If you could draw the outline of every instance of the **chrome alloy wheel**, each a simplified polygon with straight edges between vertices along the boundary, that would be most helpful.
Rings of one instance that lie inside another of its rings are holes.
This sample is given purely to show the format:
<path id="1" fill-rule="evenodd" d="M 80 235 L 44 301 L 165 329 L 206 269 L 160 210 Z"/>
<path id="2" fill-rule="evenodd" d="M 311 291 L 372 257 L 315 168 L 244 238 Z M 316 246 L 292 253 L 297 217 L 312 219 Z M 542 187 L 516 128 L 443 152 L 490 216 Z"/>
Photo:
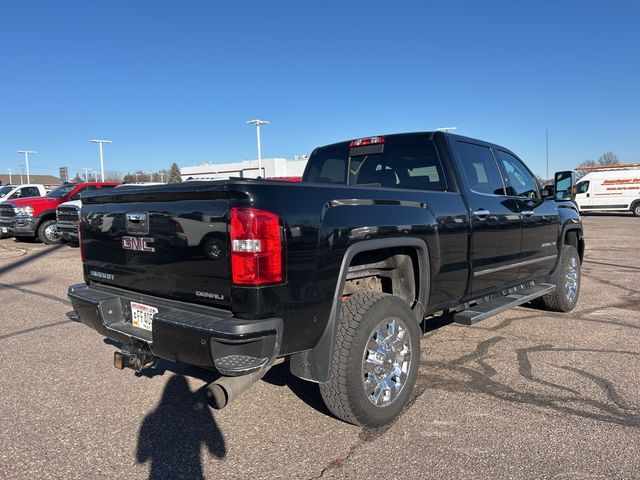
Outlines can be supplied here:
<path id="1" fill-rule="evenodd" d="M 406 383 L 411 364 L 411 347 L 408 330 L 405 324 L 398 318 L 391 317 L 384 320 L 376 326 L 369 338 L 363 355 L 362 368 L 362 379 L 366 397 L 373 404 L 380 407 L 389 405 L 397 398 Z"/>
<path id="2" fill-rule="evenodd" d="M 571 303 L 573 302 L 577 294 L 579 278 L 578 261 L 576 257 L 572 256 L 568 262 L 567 271 L 565 277 L 565 293 L 567 300 Z"/>
<path id="3" fill-rule="evenodd" d="M 44 234 L 49 241 L 56 242 L 60 239 L 62 235 L 54 224 L 47 226 L 44 231 Z"/>

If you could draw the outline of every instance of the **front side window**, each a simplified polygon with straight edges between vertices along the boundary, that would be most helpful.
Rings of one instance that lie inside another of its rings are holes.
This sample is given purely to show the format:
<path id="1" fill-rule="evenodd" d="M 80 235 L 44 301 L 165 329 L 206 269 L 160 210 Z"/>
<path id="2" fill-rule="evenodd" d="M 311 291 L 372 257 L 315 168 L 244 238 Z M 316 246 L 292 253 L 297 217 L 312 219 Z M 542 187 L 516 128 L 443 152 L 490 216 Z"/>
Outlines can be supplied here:
<path id="1" fill-rule="evenodd" d="M 7 195 L 10 192 L 16 187 L 12 186 L 8 186 L 9 185 L 1 187 L 0 188 L 0 197 Z"/>
<path id="2" fill-rule="evenodd" d="M 587 180 L 585 181 L 578 182 L 576 188 L 576 192 L 580 194 L 583 193 L 587 193 L 587 192 L 589 188 L 590 181 Z"/>
<path id="3" fill-rule="evenodd" d="M 493 195 L 505 195 L 505 191 L 499 170 L 491 151 L 488 147 L 460 141 L 456 141 L 456 149 L 461 159 L 463 166 L 463 171 L 467 179 L 470 189 L 477 193 Z"/>
<path id="4" fill-rule="evenodd" d="M 536 180 L 521 162 L 521 161 L 512 155 L 506 152 L 498 150 L 497 154 L 505 174 L 508 185 L 507 190 L 508 195 L 533 199 L 539 198 L 539 192 Z"/>

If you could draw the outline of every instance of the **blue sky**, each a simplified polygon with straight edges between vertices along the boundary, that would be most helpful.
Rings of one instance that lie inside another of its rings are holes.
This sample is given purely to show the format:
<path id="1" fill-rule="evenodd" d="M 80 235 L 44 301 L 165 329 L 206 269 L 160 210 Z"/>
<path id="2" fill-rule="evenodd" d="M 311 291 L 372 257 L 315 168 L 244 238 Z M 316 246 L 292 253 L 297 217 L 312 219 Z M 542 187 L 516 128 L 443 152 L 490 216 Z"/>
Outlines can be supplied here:
<path id="1" fill-rule="evenodd" d="M 0 5 L 0 172 L 23 163 L 16 150 L 29 149 L 39 152 L 31 159 L 32 173 L 56 173 L 59 166 L 67 165 L 72 174 L 84 167 L 99 169 L 98 148 L 88 140 L 98 137 L 114 141 L 105 147 L 106 169 L 125 171 L 161 169 L 174 161 L 183 166 L 206 162 L 236 161 L 256 156 L 255 130 L 244 122 L 257 117 L 272 122 L 263 131 L 263 156 L 291 156 L 310 152 L 315 146 L 365 135 L 458 126 L 458 133 L 497 142 L 517 152 L 537 174 L 545 175 L 545 129 L 549 130 L 550 171 L 575 167 L 580 162 L 612 149 L 623 162 L 640 162 L 640 8 L 633 2 L 556 1 L 412 2 L 307 2 L 123 1 L 13 1 Z"/>

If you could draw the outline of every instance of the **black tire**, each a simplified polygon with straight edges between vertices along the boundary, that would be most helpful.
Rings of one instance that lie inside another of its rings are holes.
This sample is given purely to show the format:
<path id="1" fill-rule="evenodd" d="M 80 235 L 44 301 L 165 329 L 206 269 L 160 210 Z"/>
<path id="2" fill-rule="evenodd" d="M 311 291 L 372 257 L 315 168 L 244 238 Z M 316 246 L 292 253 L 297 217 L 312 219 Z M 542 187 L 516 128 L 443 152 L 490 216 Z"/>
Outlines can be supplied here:
<path id="1" fill-rule="evenodd" d="M 640 217 L 640 201 L 637 201 L 632 205 L 631 210 L 635 217 Z"/>
<path id="2" fill-rule="evenodd" d="M 55 227 L 56 220 L 50 219 L 42 222 L 38 228 L 38 238 L 44 243 L 48 245 L 56 245 L 62 243 L 63 241 L 62 235 L 59 233 Z"/>
<path id="3" fill-rule="evenodd" d="M 33 243 L 36 239 L 36 237 L 17 236 L 13 238 L 16 242 L 29 243 Z"/>
<path id="4" fill-rule="evenodd" d="M 579 296 L 581 280 L 581 264 L 579 255 L 575 247 L 568 245 L 563 245 L 561 252 L 561 257 L 559 265 L 554 275 L 553 281 L 556 285 L 556 289 L 553 293 L 545 295 L 541 299 L 541 303 L 544 308 L 551 311 L 564 312 L 569 312 L 576 306 Z"/>
<path id="5" fill-rule="evenodd" d="M 354 294 L 342 304 L 335 349 L 330 370 L 330 377 L 328 382 L 320 384 L 320 392 L 325 403 L 332 413 L 346 422 L 365 427 L 377 427 L 387 424 L 399 414 L 409 399 L 416 381 L 420 360 L 420 345 L 421 331 L 412 311 L 404 301 L 395 296 L 371 292 Z M 377 352 L 386 351 L 379 343 L 376 327 L 384 324 L 387 328 L 387 332 L 379 331 L 387 337 L 381 342 L 389 342 L 388 346 L 393 348 L 385 352 L 384 362 L 366 346 L 371 341 L 378 345 Z M 395 389 L 373 389 L 373 395 L 365 392 L 366 385 L 373 386 L 380 385 L 378 379 L 383 377 L 390 382 L 394 380 L 401 383 L 395 398 L 391 398 Z M 396 332 L 405 332 L 398 341 L 399 334 L 395 334 L 395 342 L 388 340 L 394 335 L 388 333 L 390 328 L 387 322 L 394 322 Z M 374 405 L 374 399 L 376 390 L 381 405 Z M 365 374 L 365 367 L 370 368 L 372 372 Z M 393 372 L 403 371 L 399 376 Z M 373 366 L 375 362 L 380 362 L 379 366 Z M 402 352 L 396 352 L 401 347 Z"/>

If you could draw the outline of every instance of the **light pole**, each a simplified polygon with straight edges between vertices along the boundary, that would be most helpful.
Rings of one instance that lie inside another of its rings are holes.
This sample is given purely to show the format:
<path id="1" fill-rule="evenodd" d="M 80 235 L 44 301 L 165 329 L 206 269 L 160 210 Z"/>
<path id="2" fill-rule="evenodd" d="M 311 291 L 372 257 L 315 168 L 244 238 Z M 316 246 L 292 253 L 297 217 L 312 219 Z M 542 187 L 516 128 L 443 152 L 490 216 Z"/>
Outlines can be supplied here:
<path id="1" fill-rule="evenodd" d="M 84 174 L 85 180 L 85 182 L 88 182 L 88 172 L 92 169 L 86 168 L 81 169 L 84 171 L 85 175 Z"/>
<path id="2" fill-rule="evenodd" d="M 261 147 L 260 130 L 260 126 L 269 124 L 269 122 L 258 119 L 247 121 L 247 124 L 252 124 L 256 126 L 257 138 L 258 162 L 259 176 L 262 176 L 262 168 Z"/>
<path id="3" fill-rule="evenodd" d="M 160 171 L 159 173 L 160 175 L 160 179 L 161 183 L 164 183 L 164 179 L 163 178 L 164 172 Z"/>
<path id="4" fill-rule="evenodd" d="M 12 184 L 12 173 L 13 169 L 9 169 L 11 168 L 7 169 L 5 169 L 9 171 L 9 184 Z"/>
<path id="5" fill-rule="evenodd" d="M 30 183 L 29 161 L 29 154 L 35 154 L 38 152 L 32 151 L 17 151 L 17 153 L 21 153 L 24 154 L 25 158 L 26 165 L 27 183 Z"/>
<path id="6" fill-rule="evenodd" d="M 89 141 L 92 143 L 98 143 L 99 145 L 100 158 L 101 174 L 101 181 L 104 182 L 104 171 L 103 150 L 103 146 L 104 142 L 109 144 L 113 142 L 109 140 L 103 140 L 93 139 Z"/>
<path id="7" fill-rule="evenodd" d="M 549 144 L 548 129 L 546 129 L 546 176 L 545 180 L 549 180 Z"/>
<path id="8" fill-rule="evenodd" d="M 456 130 L 459 128 L 457 127 L 439 127 L 441 128 L 437 128 L 436 131 L 446 132 Z"/>

